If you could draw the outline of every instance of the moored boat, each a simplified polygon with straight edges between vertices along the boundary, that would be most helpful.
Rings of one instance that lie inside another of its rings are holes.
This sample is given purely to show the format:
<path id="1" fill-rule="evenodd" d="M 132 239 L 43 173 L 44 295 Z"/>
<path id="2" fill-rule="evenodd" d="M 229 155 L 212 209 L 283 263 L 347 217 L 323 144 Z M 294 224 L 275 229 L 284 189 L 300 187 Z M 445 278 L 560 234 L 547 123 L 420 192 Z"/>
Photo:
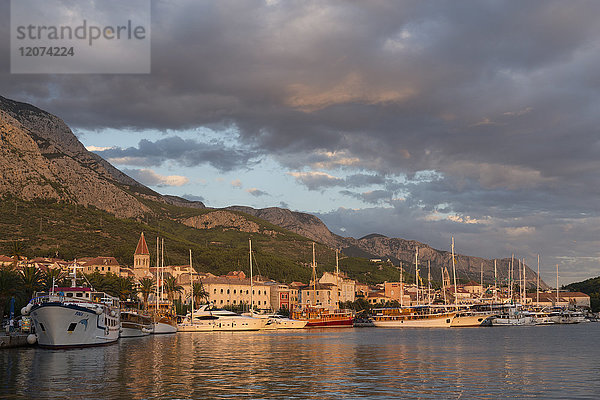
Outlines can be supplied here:
<path id="1" fill-rule="evenodd" d="M 443 309 L 437 309 L 427 306 L 410 306 L 412 307 L 390 308 L 386 308 L 374 309 L 372 316 L 374 327 L 386 327 L 391 328 L 404 327 L 408 328 L 412 327 L 416 328 L 433 327 L 431 328 L 446 327 L 450 327 L 456 312 Z"/>
<path id="2" fill-rule="evenodd" d="M 177 325 L 179 332 L 199 332 L 222 331 L 256 331 L 264 328 L 267 321 L 266 319 L 256 318 L 242 315 L 226 310 L 212 308 L 210 305 L 204 305 L 199 309 L 194 311 L 192 319 L 191 313 L 188 313 L 181 324 Z"/>
<path id="3" fill-rule="evenodd" d="M 120 322 L 119 300 L 103 292 L 97 292 L 88 287 L 73 287 L 66 288 L 57 288 L 50 293 L 34 298 L 22 311 L 24 315 L 30 314 L 35 327 L 38 344 L 43 347 L 55 348 L 103 345 L 116 342 L 119 338 Z"/>
<path id="4" fill-rule="evenodd" d="M 136 310 L 121 310 L 121 322 L 120 337 L 137 337 L 146 336 L 152 333 L 152 320 L 149 315 L 145 315 Z"/>
<path id="5" fill-rule="evenodd" d="M 492 320 L 497 314 L 492 312 L 476 311 L 470 311 L 461 311 L 457 312 L 451 322 L 451 327 L 468 327 L 489 326 L 492 324 Z"/>
<path id="6" fill-rule="evenodd" d="M 338 310 L 330 311 L 322 307 L 308 307 L 306 308 L 292 313 L 292 318 L 296 320 L 306 321 L 305 328 L 327 328 L 331 327 L 335 328 L 344 327 L 353 327 L 353 316 L 351 312 L 346 310 Z"/>
<path id="7" fill-rule="evenodd" d="M 266 315 L 254 315 L 253 318 L 262 318 L 267 320 L 263 328 L 268 330 L 287 329 L 302 329 L 307 325 L 308 321 L 304 320 L 299 320 L 285 317 L 281 315 L 275 314 L 270 314 Z"/>

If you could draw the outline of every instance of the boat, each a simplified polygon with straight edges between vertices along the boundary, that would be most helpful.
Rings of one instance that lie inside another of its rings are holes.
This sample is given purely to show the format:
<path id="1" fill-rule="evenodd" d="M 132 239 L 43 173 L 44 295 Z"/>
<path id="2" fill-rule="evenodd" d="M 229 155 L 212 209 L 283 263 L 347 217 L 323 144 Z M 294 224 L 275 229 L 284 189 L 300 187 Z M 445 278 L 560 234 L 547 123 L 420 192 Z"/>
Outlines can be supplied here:
<path id="1" fill-rule="evenodd" d="M 492 326 L 530 326 L 537 325 L 533 314 L 527 311 L 521 310 L 518 305 L 513 307 L 508 308 L 508 312 L 502 313 L 498 315 L 492 319 Z"/>
<path id="2" fill-rule="evenodd" d="M 290 318 L 277 314 L 270 314 L 264 315 L 258 314 L 254 314 L 253 317 L 258 318 L 266 319 L 266 322 L 263 328 L 267 330 L 290 329 L 300 329 L 305 328 L 308 322 L 307 320 L 299 320 Z"/>
<path id="3" fill-rule="evenodd" d="M 478 311 L 474 311 L 466 310 L 457 312 L 451 322 L 451 327 L 468 327 L 489 326 L 492 324 L 492 320 L 497 314 L 492 312 Z"/>
<path id="4" fill-rule="evenodd" d="M 121 318 L 120 336 L 121 338 L 130 337 L 140 337 L 150 335 L 153 330 L 151 316 L 143 314 L 136 310 L 121 310 Z"/>
<path id="5" fill-rule="evenodd" d="M 194 311 L 192 320 L 192 313 L 188 313 L 182 322 L 177 327 L 179 332 L 200 332 L 223 331 L 257 331 L 264 328 L 268 320 L 265 319 L 242 315 L 229 311 L 215 308 L 211 305 L 202 305 L 199 309 Z"/>
<path id="6" fill-rule="evenodd" d="M 162 242 L 162 249 L 160 258 L 159 256 L 159 238 L 157 237 L 156 282 L 155 289 L 156 287 L 155 300 L 156 298 L 155 308 L 152 312 L 152 334 L 172 334 L 177 332 L 177 320 L 174 312 L 173 311 L 173 306 L 169 301 L 163 300 L 163 287 L 164 259 L 164 238 Z"/>
<path id="7" fill-rule="evenodd" d="M 306 321 L 305 328 L 326 328 L 353 327 L 353 316 L 351 311 L 343 310 L 335 310 L 331 311 L 322 307 L 307 307 L 303 309 L 292 312 L 292 318 L 296 320 Z"/>
<path id="8" fill-rule="evenodd" d="M 90 287 L 81 287 L 76 285 L 76 271 L 78 267 L 74 263 L 73 268 L 71 287 L 54 287 L 48 294 L 43 293 L 32 299 L 21 311 L 23 315 L 30 315 L 34 325 L 38 344 L 42 347 L 55 348 L 82 347 L 104 345 L 116 342 L 119 338 L 120 324 L 120 308 L 119 299 L 104 292 L 95 291 Z"/>
<path id="9" fill-rule="evenodd" d="M 456 314 L 456 311 L 447 311 L 444 307 L 439 309 L 424 305 L 425 306 L 411 306 L 396 308 L 381 308 L 373 310 L 372 319 L 375 327 L 397 328 L 402 327 L 411 328 L 450 327 Z"/>
<path id="10" fill-rule="evenodd" d="M 583 313 L 579 311 L 569 310 L 565 310 L 560 313 L 560 317 L 558 319 L 558 323 L 563 324 L 575 324 L 585 322 L 590 322 L 585 317 Z"/>

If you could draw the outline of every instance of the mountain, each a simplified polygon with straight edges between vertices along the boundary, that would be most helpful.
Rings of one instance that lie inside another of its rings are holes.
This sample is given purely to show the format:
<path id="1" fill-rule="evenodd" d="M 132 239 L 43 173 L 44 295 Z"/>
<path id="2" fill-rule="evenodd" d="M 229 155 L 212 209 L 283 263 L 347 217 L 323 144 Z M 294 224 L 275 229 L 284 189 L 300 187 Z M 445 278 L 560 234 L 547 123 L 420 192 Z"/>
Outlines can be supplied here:
<path id="1" fill-rule="evenodd" d="M 259 242 L 272 277 L 305 277 L 308 273 L 310 240 L 320 243 L 317 261 L 327 269 L 333 268 L 335 258 L 332 249 L 341 249 L 348 258 L 342 268 L 353 277 L 369 282 L 398 279 L 397 267 L 401 262 L 407 273 L 414 272 L 414 255 L 418 246 L 421 275 L 430 262 L 433 280 L 439 280 L 442 268 L 451 268 L 450 252 L 433 249 L 424 243 L 374 234 L 358 239 L 333 234 L 320 219 L 312 215 L 275 207 L 262 209 L 235 205 L 221 210 L 207 209 L 203 203 L 157 193 L 126 175 L 97 155 L 88 151 L 61 119 L 29 104 L 13 101 L 0 96 L 0 196 L 3 200 L 0 210 L 0 225 L 12 234 L 4 236 L 3 241 L 25 237 L 32 241 L 25 246 L 32 252 L 51 254 L 57 248 L 74 256 L 90 255 L 84 251 L 113 251 L 124 265 L 129 263 L 129 246 L 135 245 L 140 230 L 155 232 L 174 241 L 174 260 L 185 262 L 186 248 L 193 247 L 209 271 L 243 268 L 239 258 L 250 234 Z M 479 280 L 481 265 L 487 282 L 493 281 L 493 261 L 464 255 L 456 255 L 457 274 L 464 280 Z M 499 279 L 506 278 L 510 259 L 498 260 Z M 369 259 L 389 259 L 392 263 L 371 263 Z M 138 225 L 127 224 L 122 218 L 133 218 Z M 534 272 L 527 267 L 527 273 L 533 283 Z M 95 212 L 93 208 L 106 212 Z M 125 244 L 126 239 L 134 242 Z"/>
<path id="2" fill-rule="evenodd" d="M 59 118 L 29 104 L 13 101 L 0 96 L 0 176 L 0 196 L 10 195 L 27 200 L 39 198 L 49 199 L 86 206 L 94 206 L 120 217 L 140 217 L 152 211 L 139 198 L 146 198 L 171 204 L 188 202 L 183 199 L 162 196 L 121 172 L 99 156 L 87 150 L 63 121 Z"/>

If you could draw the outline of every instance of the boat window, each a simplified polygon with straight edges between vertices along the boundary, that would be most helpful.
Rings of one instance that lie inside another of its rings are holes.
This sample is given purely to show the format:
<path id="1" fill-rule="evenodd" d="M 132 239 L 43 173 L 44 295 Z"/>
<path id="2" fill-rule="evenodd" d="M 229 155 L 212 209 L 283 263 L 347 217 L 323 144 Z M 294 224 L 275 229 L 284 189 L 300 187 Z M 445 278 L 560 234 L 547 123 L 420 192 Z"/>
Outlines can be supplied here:
<path id="1" fill-rule="evenodd" d="M 68 328 L 68 332 L 73 332 L 75 329 L 77 325 L 77 323 L 71 323 Z"/>
<path id="2" fill-rule="evenodd" d="M 77 294 L 76 292 L 76 297 L 83 297 L 83 293 L 79 292 Z"/>
<path id="3" fill-rule="evenodd" d="M 44 331 L 45 333 L 46 330 L 44 325 L 42 325 L 44 324 L 40 322 L 39 324 L 43 332 Z"/>
<path id="4" fill-rule="evenodd" d="M 73 297 L 73 293 L 69 292 L 65 294 L 67 295 L 65 296 L 69 297 Z"/>

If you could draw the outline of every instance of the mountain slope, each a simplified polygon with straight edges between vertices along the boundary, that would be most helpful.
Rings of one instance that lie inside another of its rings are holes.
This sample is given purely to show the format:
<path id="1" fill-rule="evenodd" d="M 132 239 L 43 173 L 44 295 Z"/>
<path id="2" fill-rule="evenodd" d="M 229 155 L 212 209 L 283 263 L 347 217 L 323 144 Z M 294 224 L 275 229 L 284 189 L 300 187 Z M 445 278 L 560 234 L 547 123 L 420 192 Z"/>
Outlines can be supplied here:
<path id="1" fill-rule="evenodd" d="M 140 217 L 152 210 L 139 201 L 139 196 L 175 204 L 177 198 L 167 199 L 131 178 L 97 155 L 88 151 L 61 119 L 31 105 L 10 100 L 0 96 L 0 176 L 0 195 L 8 194 L 27 200 L 42 198 L 84 205 L 92 205 L 120 217 Z"/>

